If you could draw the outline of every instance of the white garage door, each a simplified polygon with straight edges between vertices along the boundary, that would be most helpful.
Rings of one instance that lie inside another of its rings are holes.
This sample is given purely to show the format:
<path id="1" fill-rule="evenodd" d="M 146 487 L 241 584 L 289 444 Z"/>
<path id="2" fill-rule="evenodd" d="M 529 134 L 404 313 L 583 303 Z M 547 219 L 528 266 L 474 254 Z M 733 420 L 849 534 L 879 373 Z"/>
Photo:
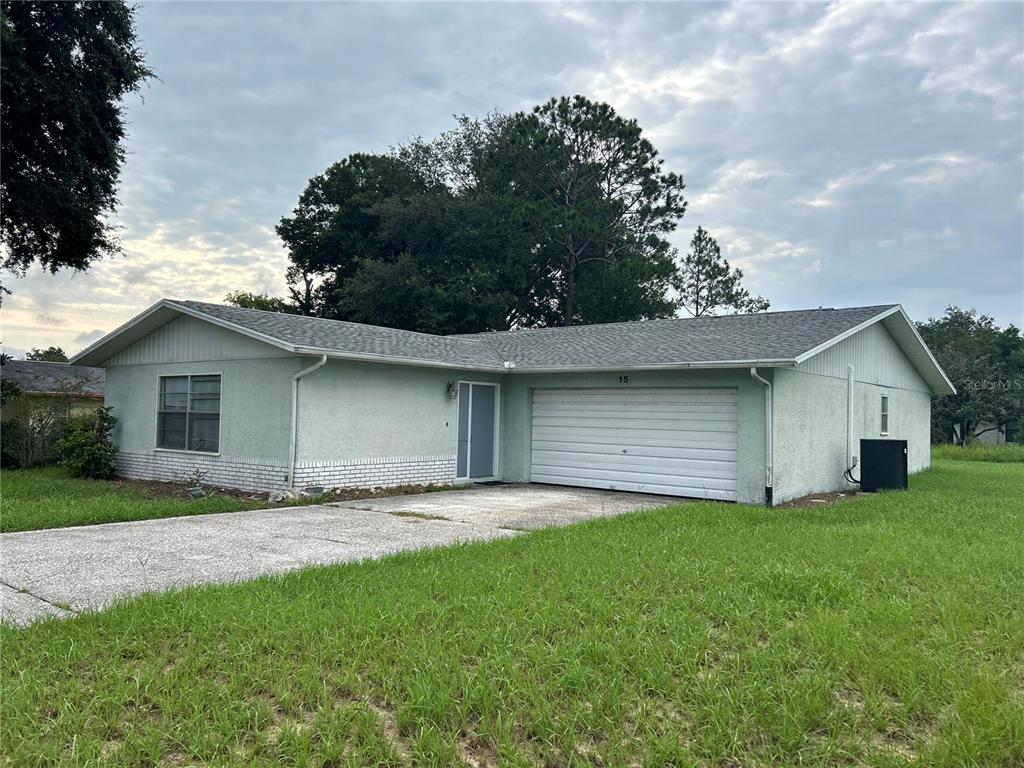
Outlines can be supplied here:
<path id="1" fill-rule="evenodd" d="M 737 495 L 737 389 L 730 388 L 536 389 L 533 397 L 531 481 L 536 482 L 736 501 Z"/>

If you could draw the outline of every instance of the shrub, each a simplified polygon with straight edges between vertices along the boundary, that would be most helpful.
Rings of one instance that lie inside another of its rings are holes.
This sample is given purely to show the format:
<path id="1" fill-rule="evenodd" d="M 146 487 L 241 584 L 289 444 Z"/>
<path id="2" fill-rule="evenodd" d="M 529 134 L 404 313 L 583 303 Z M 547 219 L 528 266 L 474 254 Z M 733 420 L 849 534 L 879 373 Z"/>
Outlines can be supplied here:
<path id="1" fill-rule="evenodd" d="M 21 466 L 17 449 L 20 443 L 20 428 L 18 422 L 14 420 L 9 420 L 0 424 L 0 467 L 5 468 L 20 468 Z"/>
<path id="2" fill-rule="evenodd" d="M 3 467 L 33 468 L 53 465 L 58 458 L 57 443 L 66 434 L 68 427 L 68 407 L 64 399 L 52 397 L 24 398 L 10 406 L 15 415 L 3 424 L 1 438 L 3 445 Z"/>
<path id="3" fill-rule="evenodd" d="M 66 437 L 62 438 L 57 445 L 61 458 L 60 464 L 74 477 L 102 479 L 112 477 L 115 473 L 115 461 L 117 454 L 117 449 L 110 439 L 110 434 L 117 421 L 110 407 L 100 407 L 88 416 L 76 417 L 72 419 L 71 428 Z"/>

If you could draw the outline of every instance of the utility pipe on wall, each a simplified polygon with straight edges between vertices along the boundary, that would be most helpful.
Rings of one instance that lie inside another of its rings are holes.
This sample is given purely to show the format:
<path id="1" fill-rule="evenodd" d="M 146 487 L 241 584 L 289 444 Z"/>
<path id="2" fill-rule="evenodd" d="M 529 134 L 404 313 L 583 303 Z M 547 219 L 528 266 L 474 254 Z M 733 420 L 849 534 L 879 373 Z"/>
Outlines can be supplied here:
<path id="1" fill-rule="evenodd" d="M 855 367 L 848 363 L 847 368 L 848 389 L 847 408 L 847 467 L 843 474 L 844 479 L 852 485 L 857 485 L 860 481 L 851 474 L 859 462 L 859 457 L 855 455 L 854 438 L 855 379 Z"/>
<path id="2" fill-rule="evenodd" d="M 858 459 L 854 454 L 854 380 L 855 370 L 853 364 L 848 364 L 848 392 L 847 415 L 847 470 L 850 471 L 856 467 Z"/>
<path id="3" fill-rule="evenodd" d="M 292 489 L 294 482 L 298 424 L 298 383 L 300 379 L 324 366 L 327 361 L 327 354 L 323 354 L 319 361 L 295 374 L 292 378 L 291 405 L 291 419 L 289 449 L 289 460 L 288 467 L 287 488 Z"/>
<path id="4" fill-rule="evenodd" d="M 773 432 L 772 428 L 773 414 L 772 384 L 758 374 L 756 367 L 751 367 L 750 372 L 753 379 L 762 383 L 765 387 L 765 465 L 766 469 L 765 484 L 765 500 L 766 506 L 773 506 Z"/>

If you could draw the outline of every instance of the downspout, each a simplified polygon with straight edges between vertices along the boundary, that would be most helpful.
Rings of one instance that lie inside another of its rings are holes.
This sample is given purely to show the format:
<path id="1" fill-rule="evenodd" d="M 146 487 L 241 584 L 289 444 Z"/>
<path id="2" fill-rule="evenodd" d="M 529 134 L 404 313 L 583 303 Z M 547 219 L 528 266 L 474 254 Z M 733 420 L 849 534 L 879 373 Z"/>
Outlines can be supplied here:
<path id="1" fill-rule="evenodd" d="M 857 466 L 858 461 L 858 457 L 854 455 L 854 383 L 855 369 L 852 364 L 848 364 L 848 391 L 847 414 L 847 471 L 850 472 Z"/>
<path id="2" fill-rule="evenodd" d="M 773 506 L 773 432 L 772 428 L 773 414 L 772 383 L 759 375 L 756 367 L 751 367 L 750 372 L 753 379 L 762 383 L 765 387 L 765 504 L 769 507 Z"/>
<path id="3" fill-rule="evenodd" d="M 854 439 L 855 367 L 851 364 L 847 365 L 847 454 L 846 469 L 843 474 L 845 480 L 852 485 L 856 485 L 859 481 L 851 474 L 859 462 L 859 457 L 855 454 Z"/>
<path id="4" fill-rule="evenodd" d="M 327 361 L 327 354 L 323 354 L 319 361 L 295 374 L 292 378 L 291 401 L 291 416 L 287 486 L 288 490 L 293 488 L 295 471 L 298 424 L 298 383 L 300 379 L 324 366 Z"/>

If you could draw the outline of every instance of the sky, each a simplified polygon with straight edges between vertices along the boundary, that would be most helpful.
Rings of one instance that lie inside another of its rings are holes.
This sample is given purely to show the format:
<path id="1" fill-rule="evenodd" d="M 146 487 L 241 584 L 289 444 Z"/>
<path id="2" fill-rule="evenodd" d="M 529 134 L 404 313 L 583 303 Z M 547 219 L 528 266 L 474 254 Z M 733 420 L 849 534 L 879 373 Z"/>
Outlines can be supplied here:
<path id="1" fill-rule="evenodd" d="M 116 217 L 124 256 L 108 258 L 84 273 L 31 271 L 24 279 L 3 278 L 12 291 L 0 311 L 3 349 L 19 357 L 29 348 L 56 345 L 74 353 L 163 297 L 218 301 L 235 289 L 284 295 L 287 255 L 273 228 L 291 210 L 309 178 L 352 152 L 380 152 L 416 136 L 433 137 L 454 125 L 453 115 L 525 110 L 554 96 L 580 93 L 609 103 L 622 115 L 636 119 L 671 169 L 685 176 L 689 209 L 672 241 L 683 252 L 698 224 L 717 238 L 728 260 L 744 269 L 746 287 L 770 299 L 773 310 L 901 302 L 916 321 L 940 315 L 949 304 L 978 308 L 1004 325 L 1024 323 L 1024 4 L 710 4 L 487 4 L 147 3 L 138 11 L 138 35 L 157 77 L 126 103 L 128 135 Z"/>

